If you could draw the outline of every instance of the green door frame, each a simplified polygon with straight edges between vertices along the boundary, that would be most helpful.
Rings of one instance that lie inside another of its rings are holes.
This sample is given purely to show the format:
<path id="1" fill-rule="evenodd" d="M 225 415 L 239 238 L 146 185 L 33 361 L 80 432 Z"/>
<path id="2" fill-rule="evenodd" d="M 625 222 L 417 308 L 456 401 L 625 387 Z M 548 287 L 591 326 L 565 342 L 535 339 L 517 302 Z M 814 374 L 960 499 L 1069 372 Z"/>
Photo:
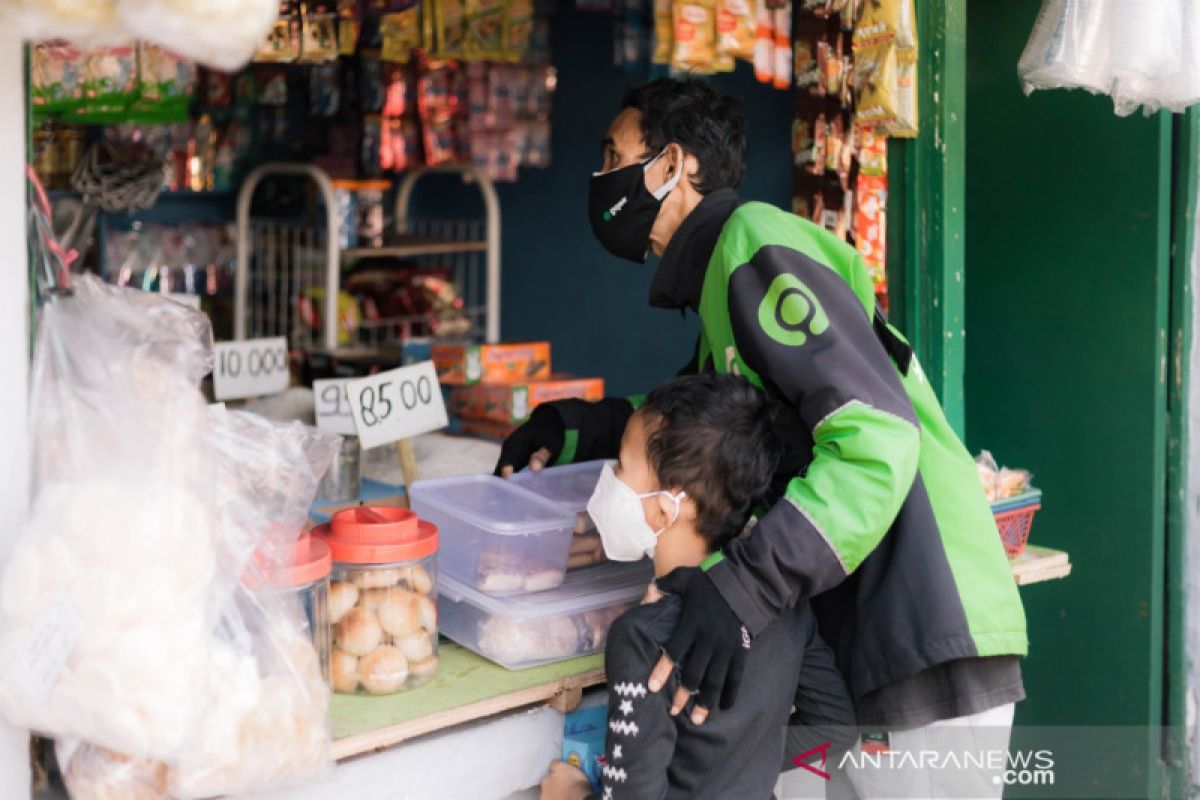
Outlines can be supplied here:
<path id="1" fill-rule="evenodd" d="M 1194 107 L 1173 119 L 1171 253 L 1167 406 L 1167 531 L 1165 569 L 1165 661 L 1163 674 L 1165 693 L 1163 723 L 1167 727 L 1162 744 L 1166 771 L 1163 796 L 1188 798 L 1194 794 L 1187 743 L 1183 730 L 1186 723 L 1187 689 L 1191 666 L 1187 654 L 1187 577 L 1188 567 L 1187 526 L 1189 515 L 1188 482 L 1189 439 L 1188 422 L 1188 401 L 1189 357 L 1192 345 L 1193 299 L 1191 285 L 1197 206 L 1197 172 L 1200 168 L 1200 111 Z"/>
<path id="2" fill-rule="evenodd" d="M 964 437 L 964 243 L 966 80 L 966 0 L 931 0 L 916 5 L 919 40 L 918 86 L 919 136 L 912 140 L 892 139 L 889 155 L 890 190 L 889 194 L 888 253 L 891 316 L 910 339 L 956 433 Z"/>

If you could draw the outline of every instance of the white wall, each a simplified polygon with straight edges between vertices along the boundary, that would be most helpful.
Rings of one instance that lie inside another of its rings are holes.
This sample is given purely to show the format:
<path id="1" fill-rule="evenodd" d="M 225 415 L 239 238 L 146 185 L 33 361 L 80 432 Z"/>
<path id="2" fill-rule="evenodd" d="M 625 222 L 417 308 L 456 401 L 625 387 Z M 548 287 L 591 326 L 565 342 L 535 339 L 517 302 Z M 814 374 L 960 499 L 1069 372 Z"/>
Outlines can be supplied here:
<path id="1" fill-rule="evenodd" d="M 5 561 L 23 514 L 27 497 L 26 417 L 28 364 L 27 289 L 27 255 L 25 243 L 25 193 L 24 160 L 25 144 L 23 62 L 21 42 L 0 31 L 0 204 L 0 302 L 0 371 L 5 389 L 0 405 L 0 565 Z M 29 797 L 30 779 L 28 768 L 28 733 L 10 728 L 0 718 L 0 799 L 23 800 Z"/>

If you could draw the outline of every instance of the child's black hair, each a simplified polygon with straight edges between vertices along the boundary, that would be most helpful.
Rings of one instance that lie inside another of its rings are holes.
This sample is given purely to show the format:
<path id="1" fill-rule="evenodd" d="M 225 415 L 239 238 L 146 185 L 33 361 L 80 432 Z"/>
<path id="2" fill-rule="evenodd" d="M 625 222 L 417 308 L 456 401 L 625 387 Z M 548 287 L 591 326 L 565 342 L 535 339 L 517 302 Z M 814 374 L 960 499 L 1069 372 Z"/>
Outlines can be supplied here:
<path id="1" fill-rule="evenodd" d="M 639 412 L 647 429 L 647 458 L 663 489 L 682 488 L 697 508 L 696 528 L 714 551 L 742 531 L 755 505 L 766 496 L 782 453 L 782 444 L 774 430 L 769 400 L 742 377 L 711 373 L 673 379 L 650 393 Z"/>

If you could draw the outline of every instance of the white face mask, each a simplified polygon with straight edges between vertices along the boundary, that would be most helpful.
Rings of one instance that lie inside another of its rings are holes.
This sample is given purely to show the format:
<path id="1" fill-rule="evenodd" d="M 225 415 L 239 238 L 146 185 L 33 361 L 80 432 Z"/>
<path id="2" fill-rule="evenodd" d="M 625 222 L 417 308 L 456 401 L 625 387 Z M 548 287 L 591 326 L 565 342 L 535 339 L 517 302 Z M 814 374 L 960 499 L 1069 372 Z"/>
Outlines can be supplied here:
<path id="1" fill-rule="evenodd" d="M 611 561 L 636 561 L 647 555 L 653 555 L 658 535 L 678 519 L 682 499 L 687 495 L 684 491 L 674 494 L 662 490 L 640 495 L 615 475 L 612 463 L 607 463 L 604 467 L 587 509 L 600 534 L 605 553 Z M 646 521 L 642 500 L 660 495 L 666 496 L 674 502 L 676 512 L 668 525 L 657 531 L 652 530 Z"/>

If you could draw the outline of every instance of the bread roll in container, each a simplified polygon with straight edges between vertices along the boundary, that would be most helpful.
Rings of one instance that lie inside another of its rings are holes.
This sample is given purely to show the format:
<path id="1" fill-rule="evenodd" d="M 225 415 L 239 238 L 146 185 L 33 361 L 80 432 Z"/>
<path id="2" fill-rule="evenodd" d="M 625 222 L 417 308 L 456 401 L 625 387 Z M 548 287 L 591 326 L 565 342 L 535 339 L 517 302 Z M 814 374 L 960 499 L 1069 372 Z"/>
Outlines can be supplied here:
<path id="1" fill-rule="evenodd" d="M 328 609 L 332 561 L 330 548 L 323 542 L 304 532 L 277 560 L 262 549 L 256 555 L 257 570 L 253 570 L 247 575 L 246 586 L 258 595 L 269 594 L 284 608 L 298 610 L 290 618 L 304 620 L 306 627 L 305 634 L 313 643 L 326 682 L 330 682 L 330 630 Z"/>
<path id="2" fill-rule="evenodd" d="M 332 688 L 340 693 L 392 694 L 428 681 L 437 671 L 437 576 L 438 528 L 407 509 L 380 506 L 354 508 L 335 513 L 328 525 L 319 527 L 314 535 L 329 545 L 333 560 L 329 602 L 329 621 L 332 641 L 331 664 Z"/>

